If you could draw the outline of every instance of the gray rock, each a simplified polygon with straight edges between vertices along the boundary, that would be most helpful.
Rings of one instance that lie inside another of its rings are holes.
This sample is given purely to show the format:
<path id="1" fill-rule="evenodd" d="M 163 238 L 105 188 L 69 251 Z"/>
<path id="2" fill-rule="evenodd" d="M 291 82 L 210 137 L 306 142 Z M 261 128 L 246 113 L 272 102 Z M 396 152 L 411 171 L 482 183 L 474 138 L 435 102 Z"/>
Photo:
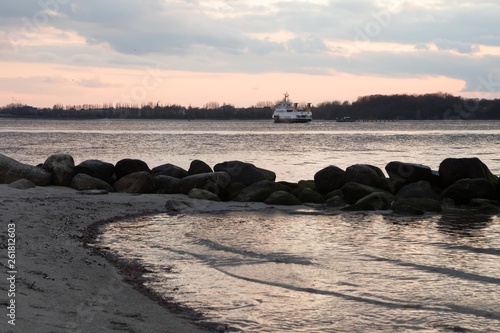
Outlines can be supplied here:
<path id="1" fill-rule="evenodd" d="M 190 190 L 188 194 L 189 197 L 195 199 L 205 200 L 214 201 L 221 201 L 221 199 L 214 193 L 202 189 L 194 188 L 195 189 Z"/>
<path id="2" fill-rule="evenodd" d="M 188 194 L 193 188 L 197 188 L 206 190 L 216 194 L 220 194 L 221 190 L 227 188 L 231 182 L 230 176 L 225 172 L 213 172 L 211 173 L 207 173 L 188 176 L 182 179 L 179 184 L 179 193 Z"/>
<path id="3" fill-rule="evenodd" d="M 36 186 L 34 183 L 26 179 L 19 179 L 9 184 L 8 187 L 17 189 L 22 190 L 30 189 L 31 188 L 35 188 Z"/>
<path id="4" fill-rule="evenodd" d="M 381 169 L 375 166 L 363 164 L 358 164 L 350 166 L 346 169 L 345 176 L 345 183 L 352 182 L 386 190 L 390 190 L 388 184 L 384 174 Z"/>
<path id="5" fill-rule="evenodd" d="M 434 199 L 428 198 L 400 198 L 395 201 L 392 206 L 393 211 L 397 213 L 403 214 L 414 215 L 421 215 L 427 212 L 439 213 L 442 211 L 442 207 L 440 201 Z"/>
<path id="6" fill-rule="evenodd" d="M 497 190 L 495 185 L 488 180 L 483 178 L 477 178 L 475 179 L 463 179 L 459 180 L 444 190 L 441 196 L 443 198 L 451 198 L 455 203 L 459 205 L 468 204 L 472 199 L 477 198 L 492 200 L 499 200 Z"/>
<path id="7" fill-rule="evenodd" d="M 188 175 L 193 175 L 213 172 L 212 168 L 206 163 L 200 160 L 193 160 L 190 164 L 189 170 L 188 171 Z"/>
<path id="8" fill-rule="evenodd" d="M 346 183 L 344 178 L 345 174 L 345 171 L 335 166 L 331 165 L 319 171 L 314 175 L 314 179 L 316 186 L 316 190 L 321 193 L 327 193 L 339 189 Z"/>
<path id="9" fill-rule="evenodd" d="M 303 203 L 324 203 L 325 201 L 324 197 L 322 195 L 310 188 L 304 188 L 300 193 L 298 197 L 299 201 Z"/>
<path id="10" fill-rule="evenodd" d="M 180 185 L 181 181 L 179 178 L 171 177 L 172 176 L 157 175 L 159 176 L 154 176 L 154 180 L 155 186 L 157 193 L 166 194 L 175 194 L 180 193 L 181 189 Z"/>
<path id="11" fill-rule="evenodd" d="M 155 193 L 154 179 L 150 172 L 146 171 L 140 171 L 124 176 L 114 183 L 113 187 L 117 192 L 134 193 Z"/>
<path id="12" fill-rule="evenodd" d="M 325 207 L 340 208 L 344 207 L 347 205 L 343 198 L 340 196 L 335 196 L 328 198 L 325 202 Z"/>
<path id="13" fill-rule="evenodd" d="M 390 178 L 390 179 L 394 181 L 395 190 L 399 190 L 403 186 L 421 181 L 425 181 L 429 182 L 433 186 L 440 187 L 440 179 L 438 171 L 432 171 L 430 167 L 424 165 L 418 164 L 408 163 L 393 161 L 386 165 L 385 169 Z"/>
<path id="14" fill-rule="evenodd" d="M 436 200 L 440 200 L 440 193 L 438 193 L 434 190 L 429 182 L 425 181 L 420 181 L 418 182 L 409 184 L 401 188 L 396 194 L 396 198 L 400 199 L 407 198 L 430 198 Z"/>
<path id="15" fill-rule="evenodd" d="M 0 154 L 0 183 L 9 184 L 18 180 L 22 179 L 26 179 L 32 182 L 37 186 L 47 186 L 51 184 L 52 177 L 51 173 L 41 168 L 21 163 L 13 159 L 2 154 Z"/>
<path id="16" fill-rule="evenodd" d="M 106 182 L 100 179 L 90 176 L 86 174 L 81 173 L 74 176 L 72 180 L 70 186 L 75 189 L 80 191 L 97 190 L 103 190 L 109 192 L 114 192 L 113 187 Z"/>
<path id="17" fill-rule="evenodd" d="M 382 192 L 394 198 L 392 194 L 377 188 L 353 182 L 347 182 L 342 188 L 343 196 L 345 201 L 349 204 L 354 204 L 362 198 L 368 195 L 373 193 Z"/>
<path id="18" fill-rule="evenodd" d="M 386 210 L 390 209 L 393 201 L 393 197 L 392 196 L 382 192 L 376 192 L 368 195 L 362 198 L 353 205 L 342 208 L 341 210 L 348 211 L 369 211 Z"/>
<path id="19" fill-rule="evenodd" d="M 243 202 L 264 202 L 273 192 L 280 191 L 286 191 L 287 187 L 271 181 L 264 180 L 257 183 L 251 185 L 242 190 L 234 199 L 234 201 Z"/>
<path id="20" fill-rule="evenodd" d="M 277 191 L 270 194 L 268 198 L 263 201 L 267 204 L 272 205 L 301 205 L 301 202 L 294 196 L 290 193 L 286 191 Z"/>
<path id="21" fill-rule="evenodd" d="M 248 163 L 237 161 L 230 161 L 226 162 L 220 163 L 214 166 L 214 171 L 219 172 L 225 172 L 229 174 L 232 182 L 238 182 L 248 186 L 256 183 L 263 180 L 275 181 L 277 175 L 272 171 L 256 167 L 255 165 Z"/>
<path id="22" fill-rule="evenodd" d="M 151 172 L 149 167 L 144 161 L 136 159 L 131 159 L 127 158 L 121 160 L 116 163 L 115 168 L 115 173 L 117 181 L 126 176 L 134 173 L 141 172 Z"/>
<path id="23" fill-rule="evenodd" d="M 498 180 L 497 176 L 493 175 L 486 165 L 482 161 L 477 158 L 447 158 L 440 163 L 439 172 L 442 184 L 445 188 L 453 184 L 460 179 L 471 179 L 482 178 L 496 184 Z"/>
<path id="24" fill-rule="evenodd" d="M 88 175 L 102 180 L 111 185 L 115 168 L 113 164 L 93 159 L 95 160 L 87 160 L 81 163 L 75 167 L 74 172 L 76 174 L 80 174 L 80 173 Z"/>
<path id="25" fill-rule="evenodd" d="M 172 164 L 167 163 L 163 165 L 155 167 L 151 171 L 155 176 L 160 175 L 168 176 L 178 178 L 183 178 L 187 176 L 188 176 L 188 171 L 182 168 Z"/>
<path id="26" fill-rule="evenodd" d="M 68 154 L 55 154 L 46 159 L 43 165 L 43 169 L 49 172 L 53 175 L 52 180 L 52 184 L 58 186 L 71 186 L 71 182 L 74 175 L 75 164 L 72 156 Z"/>

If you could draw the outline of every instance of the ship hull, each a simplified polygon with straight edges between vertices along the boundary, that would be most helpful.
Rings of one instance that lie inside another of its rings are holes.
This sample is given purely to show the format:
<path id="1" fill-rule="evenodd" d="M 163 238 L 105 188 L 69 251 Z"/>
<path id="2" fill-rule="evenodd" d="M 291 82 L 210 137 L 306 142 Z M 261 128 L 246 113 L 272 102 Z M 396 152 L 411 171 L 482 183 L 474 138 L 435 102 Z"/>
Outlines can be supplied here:
<path id="1" fill-rule="evenodd" d="M 310 118 L 301 119 L 285 118 L 276 118 L 276 117 L 273 119 L 275 123 L 307 123 L 312 121 L 312 119 Z"/>

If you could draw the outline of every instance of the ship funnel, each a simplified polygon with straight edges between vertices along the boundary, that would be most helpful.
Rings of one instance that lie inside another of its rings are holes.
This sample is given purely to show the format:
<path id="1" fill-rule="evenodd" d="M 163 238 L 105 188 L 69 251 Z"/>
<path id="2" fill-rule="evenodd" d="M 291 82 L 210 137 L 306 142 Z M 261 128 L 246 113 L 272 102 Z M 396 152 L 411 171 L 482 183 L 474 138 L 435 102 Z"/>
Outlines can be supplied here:
<path id="1" fill-rule="evenodd" d="M 294 103 L 293 106 L 293 112 L 297 112 L 298 110 L 298 103 Z"/>
<path id="2" fill-rule="evenodd" d="M 311 112 L 311 103 L 307 103 L 306 108 L 306 112 Z"/>

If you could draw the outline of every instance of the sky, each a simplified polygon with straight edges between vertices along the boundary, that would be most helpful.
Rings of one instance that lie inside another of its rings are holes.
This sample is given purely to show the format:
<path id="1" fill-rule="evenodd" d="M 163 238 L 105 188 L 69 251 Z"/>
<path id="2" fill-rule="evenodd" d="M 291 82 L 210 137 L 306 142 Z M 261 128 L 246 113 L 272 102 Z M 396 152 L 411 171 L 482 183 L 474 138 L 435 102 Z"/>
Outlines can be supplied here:
<path id="1" fill-rule="evenodd" d="M 292 100 L 298 102 L 353 101 L 362 96 L 377 94 L 417 94 L 441 92 L 475 98 L 500 98 L 500 0 L 314 0 L 304 1 L 258 0 L 246 1 L 224 0 L 15 0 L 0 0 L 0 106 L 19 103 L 42 107 L 51 107 L 56 104 L 69 105 L 94 104 L 143 104 L 147 103 L 201 107 L 210 102 L 248 107 L 263 101 L 277 101 L 288 91 Z"/>

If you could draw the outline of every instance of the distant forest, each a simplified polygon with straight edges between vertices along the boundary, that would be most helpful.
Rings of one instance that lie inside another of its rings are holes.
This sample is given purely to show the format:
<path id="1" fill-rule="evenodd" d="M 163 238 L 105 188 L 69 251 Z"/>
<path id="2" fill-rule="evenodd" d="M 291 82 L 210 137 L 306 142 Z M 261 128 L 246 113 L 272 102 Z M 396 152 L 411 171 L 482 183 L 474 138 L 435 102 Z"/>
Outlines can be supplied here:
<path id="1" fill-rule="evenodd" d="M 464 98 L 442 93 L 414 95 L 374 95 L 362 97 L 353 102 L 342 101 L 323 102 L 313 107 L 313 119 L 333 120 L 344 117 L 349 117 L 354 120 L 401 120 L 478 119 L 500 119 L 500 99 L 491 100 L 487 99 Z M 140 105 L 136 104 L 94 105 L 89 104 L 66 106 L 57 104 L 50 108 L 38 108 L 19 103 L 11 104 L 0 108 L 0 117 L 33 118 L 81 119 L 115 118 L 136 119 L 271 119 L 273 102 L 258 102 L 254 107 L 240 108 L 225 104 L 221 106 L 216 102 L 207 103 L 204 107 L 186 107 L 178 105 L 162 105 L 150 103 Z"/>

